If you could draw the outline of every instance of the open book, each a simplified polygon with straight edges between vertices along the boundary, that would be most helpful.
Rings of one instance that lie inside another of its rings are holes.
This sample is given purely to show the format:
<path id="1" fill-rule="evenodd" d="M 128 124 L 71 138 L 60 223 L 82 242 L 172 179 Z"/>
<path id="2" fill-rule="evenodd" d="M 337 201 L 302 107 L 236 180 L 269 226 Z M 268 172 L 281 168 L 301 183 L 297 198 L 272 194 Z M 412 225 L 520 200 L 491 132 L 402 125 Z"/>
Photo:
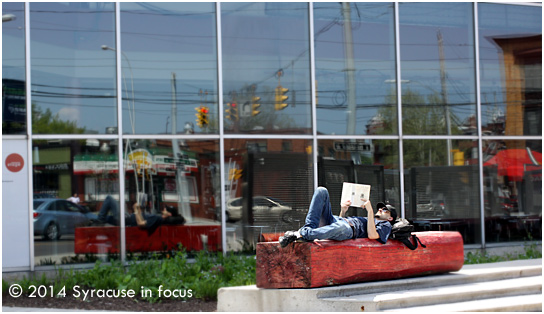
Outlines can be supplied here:
<path id="1" fill-rule="evenodd" d="M 341 200 L 342 204 L 346 200 L 351 200 L 351 206 L 358 207 L 362 207 L 363 203 L 362 198 L 368 200 L 370 195 L 370 190 L 371 186 L 369 185 L 359 184 L 344 182 L 343 185 Z"/>

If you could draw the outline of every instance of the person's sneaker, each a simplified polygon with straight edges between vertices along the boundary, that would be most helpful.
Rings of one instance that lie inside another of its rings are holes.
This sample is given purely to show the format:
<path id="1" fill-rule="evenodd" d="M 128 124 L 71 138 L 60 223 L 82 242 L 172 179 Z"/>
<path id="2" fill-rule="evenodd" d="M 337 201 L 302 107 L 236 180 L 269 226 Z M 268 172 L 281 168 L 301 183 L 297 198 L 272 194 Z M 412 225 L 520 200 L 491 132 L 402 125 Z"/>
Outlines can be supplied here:
<path id="1" fill-rule="evenodd" d="M 279 238 L 279 242 L 281 247 L 284 248 L 291 243 L 297 240 L 297 236 L 295 232 L 296 231 L 286 231 L 284 235 Z"/>

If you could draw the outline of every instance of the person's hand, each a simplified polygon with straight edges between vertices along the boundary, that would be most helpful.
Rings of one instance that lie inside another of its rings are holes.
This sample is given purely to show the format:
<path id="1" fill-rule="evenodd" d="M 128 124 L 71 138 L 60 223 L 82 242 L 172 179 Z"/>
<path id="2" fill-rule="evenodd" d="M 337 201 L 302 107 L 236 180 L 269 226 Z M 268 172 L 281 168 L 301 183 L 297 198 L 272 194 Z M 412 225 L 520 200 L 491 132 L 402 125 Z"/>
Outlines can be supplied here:
<path id="1" fill-rule="evenodd" d="M 345 200 L 345 201 L 341 203 L 341 209 L 342 211 L 346 211 L 349 207 L 350 205 L 351 207 L 351 200 Z"/>
<path id="2" fill-rule="evenodd" d="M 366 209 L 368 204 L 370 204 L 370 200 L 362 198 L 361 197 L 361 201 L 363 202 L 362 208 L 365 208 Z"/>

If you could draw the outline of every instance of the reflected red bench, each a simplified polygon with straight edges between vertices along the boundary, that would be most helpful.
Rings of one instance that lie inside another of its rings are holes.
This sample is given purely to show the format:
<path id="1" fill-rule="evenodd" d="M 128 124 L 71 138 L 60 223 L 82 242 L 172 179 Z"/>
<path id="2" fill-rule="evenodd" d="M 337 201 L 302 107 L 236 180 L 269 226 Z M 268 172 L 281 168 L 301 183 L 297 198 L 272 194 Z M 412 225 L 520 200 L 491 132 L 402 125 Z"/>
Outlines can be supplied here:
<path id="1" fill-rule="evenodd" d="M 419 247 L 413 251 L 397 240 L 390 240 L 384 245 L 375 240 L 364 238 L 352 240 L 338 241 L 298 242 L 291 244 L 285 248 L 281 248 L 278 242 L 262 242 L 257 244 L 257 258 L 256 262 L 257 288 L 310 288 L 408 277 L 442 273 L 460 270 L 464 262 L 463 240 L 460 232 L 415 232 L 426 248 Z"/>
<path id="2" fill-rule="evenodd" d="M 207 236 L 207 250 L 212 251 L 221 251 L 221 226 L 217 225 L 163 225 L 158 228 L 153 233 L 148 234 L 147 230 L 136 227 L 126 227 L 126 248 L 127 252 L 144 252 L 169 250 L 178 248 L 179 243 L 188 251 L 204 250 L 203 235 Z M 114 226 L 105 226 L 103 227 L 80 227 L 75 229 L 75 244 L 74 253 L 79 254 L 120 253 L 120 227 Z"/>
<path id="3" fill-rule="evenodd" d="M 283 236 L 285 232 L 279 232 L 281 233 L 275 232 L 277 233 L 261 233 L 259 238 L 259 242 L 271 242 L 278 241 L 280 236 Z"/>

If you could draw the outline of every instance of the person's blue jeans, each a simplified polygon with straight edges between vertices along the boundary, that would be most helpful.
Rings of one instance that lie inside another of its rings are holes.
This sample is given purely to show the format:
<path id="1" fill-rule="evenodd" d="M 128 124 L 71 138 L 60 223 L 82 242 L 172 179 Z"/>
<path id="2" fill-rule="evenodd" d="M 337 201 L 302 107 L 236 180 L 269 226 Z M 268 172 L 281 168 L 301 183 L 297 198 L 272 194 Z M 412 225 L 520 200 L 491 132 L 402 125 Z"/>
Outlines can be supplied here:
<path id="1" fill-rule="evenodd" d="M 98 219 L 102 222 L 117 226 L 119 225 L 119 207 L 115 199 L 114 200 L 109 194 L 104 201 L 102 205 L 98 215 Z M 110 215 L 107 214 L 109 213 Z"/>
<path id="2" fill-rule="evenodd" d="M 310 241 L 317 239 L 321 240 L 326 239 L 336 240 L 340 241 L 350 239 L 353 237 L 353 231 L 348 222 L 338 216 L 333 215 L 332 212 L 328 190 L 323 187 L 318 187 L 314 193 L 306 218 L 304 226 L 298 230 L 303 239 Z"/>

